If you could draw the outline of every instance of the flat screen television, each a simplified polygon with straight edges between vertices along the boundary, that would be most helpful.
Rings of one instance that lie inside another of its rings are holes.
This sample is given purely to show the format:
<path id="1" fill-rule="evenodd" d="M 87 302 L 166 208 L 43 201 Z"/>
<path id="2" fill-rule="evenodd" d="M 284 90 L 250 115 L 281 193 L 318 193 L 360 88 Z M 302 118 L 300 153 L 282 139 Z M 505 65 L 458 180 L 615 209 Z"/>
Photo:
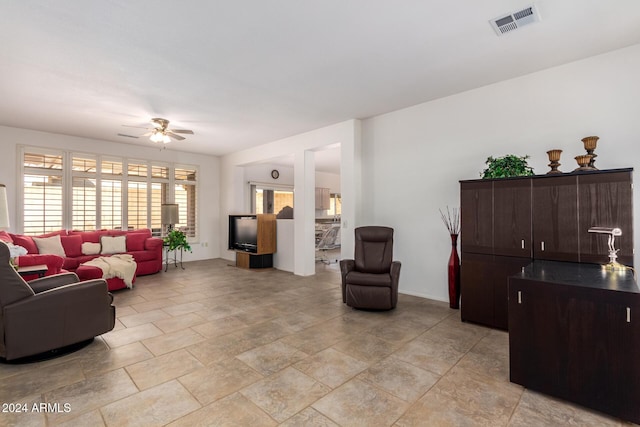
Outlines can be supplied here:
<path id="1" fill-rule="evenodd" d="M 253 253 L 257 253 L 257 235 L 258 223 L 256 215 L 229 215 L 229 249 L 234 250 L 238 250 Z"/>

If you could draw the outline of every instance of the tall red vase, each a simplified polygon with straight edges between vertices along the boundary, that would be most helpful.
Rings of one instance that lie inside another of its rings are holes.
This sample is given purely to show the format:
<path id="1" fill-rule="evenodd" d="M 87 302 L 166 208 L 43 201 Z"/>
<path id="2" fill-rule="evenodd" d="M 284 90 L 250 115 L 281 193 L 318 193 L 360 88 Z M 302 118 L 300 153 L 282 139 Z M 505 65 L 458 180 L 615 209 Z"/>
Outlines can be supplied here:
<path id="1" fill-rule="evenodd" d="M 457 250 L 457 244 L 458 234 L 451 234 L 452 249 L 448 264 L 448 282 L 449 290 L 450 308 L 459 309 L 460 293 L 460 262 Z"/>

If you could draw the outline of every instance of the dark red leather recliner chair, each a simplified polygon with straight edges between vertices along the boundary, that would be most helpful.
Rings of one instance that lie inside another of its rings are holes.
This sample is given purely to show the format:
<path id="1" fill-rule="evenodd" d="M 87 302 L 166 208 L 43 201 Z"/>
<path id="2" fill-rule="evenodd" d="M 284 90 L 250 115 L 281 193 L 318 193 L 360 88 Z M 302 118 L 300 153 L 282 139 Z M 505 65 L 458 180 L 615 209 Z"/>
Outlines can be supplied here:
<path id="1" fill-rule="evenodd" d="M 393 260 L 393 228 L 378 226 L 367 226 L 355 228 L 355 254 L 354 259 L 345 259 L 340 262 L 342 281 L 342 292 L 343 300 L 348 306 L 360 309 L 388 310 L 396 307 L 398 295 L 398 285 L 401 263 Z"/>

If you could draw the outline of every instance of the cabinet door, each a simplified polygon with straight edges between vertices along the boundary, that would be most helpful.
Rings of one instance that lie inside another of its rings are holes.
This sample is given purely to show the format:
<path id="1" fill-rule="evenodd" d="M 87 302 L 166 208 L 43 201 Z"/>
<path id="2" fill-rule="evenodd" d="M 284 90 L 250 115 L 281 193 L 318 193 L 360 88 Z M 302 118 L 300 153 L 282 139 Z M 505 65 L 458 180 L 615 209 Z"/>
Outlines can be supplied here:
<path id="1" fill-rule="evenodd" d="M 460 201 L 461 211 L 461 231 L 460 235 L 462 252 L 492 254 L 493 252 L 493 199 L 492 182 L 461 182 L 461 189 Z"/>
<path id="2" fill-rule="evenodd" d="M 494 320 L 494 307 L 493 288 L 494 284 L 493 275 L 493 256 L 483 254 L 463 253 L 461 261 L 461 320 L 466 321 L 483 324 L 489 326 L 493 326 Z"/>
<path id="3" fill-rule="evenodd" d="M 568 318 L 568 303 L 565 286 L 511 277 L 509 281 L 509 343 L 510 377 L 511 381 L 522 385 L 530 389 L 558 396 L 558 390 L 566 391 L 566 380 L 567 360 L 566 356 L 568 336 L 567 330 Z"/>
<path id="4" fill-rule="evenodd" d="M 625 295 L 625 301 L 622 305 L 625 311 L 625 317 L 622 323 L 621 332 L 622 348 L 620 353 L 614 361 L 615 365 L 613 374 L 616 379 L 619 378 L 613 399 L 621 401 L 618 416 L 632 421 L 637 424 L 640 424 L 640 406 L 637 402 L 637 396 L 640 396 L 640 366 L 638 363 L 638 358 L 640 354 L 640 295 Z M 626 317 L 626 312 L 628 306 L 630 316 Z"/>
<path id="5" fill-rule="evenodd" d="M 567 325 L 569 332 L 569 339 L 567 343 L 567 370 L 565 376 L 568 388 L 567 394 L 559 396 L 608 413 L 615 412 L 626 393 L 621 386 L 628 381 L 626 373 L 630 366 L 621 366 L 620 362 L 623 357 L 624 347 L 623 335 L 626 321 L 626 307 L 622 301 L 616 301 L 614 297 L 625 297 L 626 293 L 576 287 L 569 295 L 570 303 L 568 309 L 569 321 Z"/>
<path id="6" fill-rule="evenodd" d="M 622 229 L 622 236 L 615 238 L 615 245 L 618 250 L 618 262 L 627 265 L 633 265 L 633 224 L 632 201 L 632 177 L 631 172 L 615 172 L 578 175 L 579 236 L 580 254 L 580 262 L 599 263 L 608 263 L 608 240 L 607 235 L 588 233 L 588 229 L 593 226 L 616 227 Z"/>
<path id="7" fill-rule="evenodd" d="M 578 231 L 578 223 L 577 176 L 561 176 L 533 180 L 532 187 L 533 255 L 535 259 L 542 259 L 562 261 L 572 261 L 576 262 L 579 260 Z"/>
<path id="8" fill-rule="evenodd" d="M 531 220 L 531 179 L 495 180 L 493 192 L 494 198 L 494 255 L 500 255 L 526 257 L 532 257 Z"/>
<path id="9" fill-rule="evenodd" d="M 508 285 L 509 277 L 521 272 L 523 268 L 532 263 L 530 258 L 495 256 L 492 269 L 493 275 L 493 297 L 494 315 L 493 326 L 505 330 L 509 330 L 508 317 Z"/>

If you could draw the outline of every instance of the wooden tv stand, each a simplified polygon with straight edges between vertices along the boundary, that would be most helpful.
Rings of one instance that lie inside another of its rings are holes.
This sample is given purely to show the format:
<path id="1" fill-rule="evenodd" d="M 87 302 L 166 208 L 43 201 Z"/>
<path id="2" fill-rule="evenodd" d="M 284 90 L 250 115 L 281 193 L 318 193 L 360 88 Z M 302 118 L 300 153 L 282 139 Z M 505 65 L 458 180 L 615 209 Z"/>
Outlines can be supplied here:
<path id="1" fill-rule="evenodd" d="M 255 254 L 247 252 L 241 251 L 236 251 L 236 267 L 243 268 L 273 268 L 273 254 Z"/>
<path id="2" fill-rule="evenodd" d="M 245 216 L 255 216 L 257 219 L 257 248 L 256 252 L 252 252 L 236 250 L 236 266 L 240 268 L 246 268 L 250 269 L 259 268 L 273 268 L 273 255 L 276 251 L 276 214 L 258 214 Z"/>

